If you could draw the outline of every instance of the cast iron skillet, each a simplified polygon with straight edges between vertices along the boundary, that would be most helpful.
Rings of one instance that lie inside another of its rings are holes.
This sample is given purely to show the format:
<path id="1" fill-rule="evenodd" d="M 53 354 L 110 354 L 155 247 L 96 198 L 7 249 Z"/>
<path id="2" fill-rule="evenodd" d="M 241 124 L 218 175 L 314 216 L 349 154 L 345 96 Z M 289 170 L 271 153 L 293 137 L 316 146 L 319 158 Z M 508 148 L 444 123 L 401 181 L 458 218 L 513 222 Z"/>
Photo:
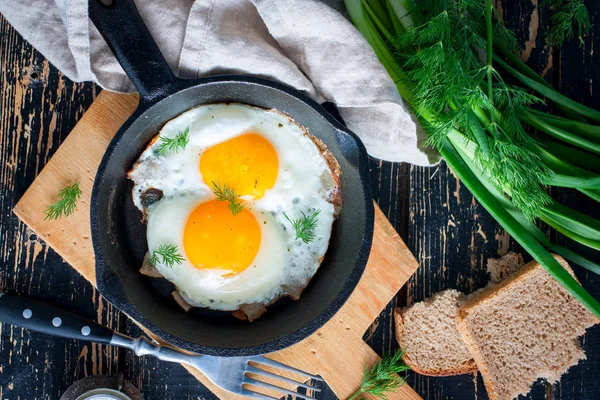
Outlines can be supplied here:
<path id="1" fill-rule="evenodd" d="M 217 76 L 192 80 L 181 80 L 174 76 L 140 17 L 132 0 L 102 0 L 89 0 L 90 17 L 141 94 L 138 108 L 119 130 L 110 144 L 99 167 L 93 189 L 91 208 L 91 229 L 96 261 L 97 284 L 101 294 L 110 302 L 169 343 L 192 352 L 222 356 L 243 356 L 269 353 L 291 345 L 307 337 L 328 321 L 339 310 L 356 286 L 364 270 L 371 247 L 374 216 L 369 180 L 368 159 L 364 146 L 356 136 L 339 123 L 316 102 L 290 87 L 260 78 L 238 75 Z M 329 250 L 318 272 L 297 302 L 283 300 L 268 309 L 267 313 L 253 323 L 236 320 L 230 314 L 195 309 L 186 314 L 170 296 L 173 286 L 165 280 L 145 277 L 138 272 L 147 248 L 145 237 L 145 225 L 140 222 L 141 213 L 134 207 L 131 198 L 132 183 L 127 179 L 127 172 L 150 140 L 166 122 L 194 106 L 216 102 L 239 102 L 282 111 L 292 117 L 325 143 L 339 161 L 342 172 L 343 207 L 340 217 L 334 224 Z"/>

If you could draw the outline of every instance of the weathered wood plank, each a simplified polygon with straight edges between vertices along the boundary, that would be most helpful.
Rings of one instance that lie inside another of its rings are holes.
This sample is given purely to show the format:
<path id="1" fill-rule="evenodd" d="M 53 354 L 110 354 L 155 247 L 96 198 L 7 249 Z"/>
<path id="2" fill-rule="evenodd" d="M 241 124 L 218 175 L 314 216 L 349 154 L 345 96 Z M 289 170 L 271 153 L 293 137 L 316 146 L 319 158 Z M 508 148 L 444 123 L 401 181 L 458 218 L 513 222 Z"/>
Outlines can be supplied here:
<path id="1" fill-rule="evenodd" d="M 111 327 L 133 335 L 141 334 L 138 328 L 109 307 L 90 286 L 41 241 L 25 229 L 9 211 L 92 101 L 97 90 L 92 84 L 74 84 L 65 78 L 17 35 L 0 16 L 0 252 L 0 291 L 12 291 L 44 300 L 94 318 Z M 444 164 L 428 169 L 371 160 L 373 195 L 384 212 L 420 261 L 421 266 L 408 287 L 381 315 L 365 338 L 380 355 L 396 350 L 390 318 L 391 307 L 418 301 L 448 286 L 470 291 L 486 283 L 484 259 L 515 248 L 514 244 L 473 200 L 467 190 L 460 186 Z M 147 399 L 181 399 L 214 398 L 180 367 L 89 344 L 52 338 L 15 328 L 0 326 L 0 398 L 55 399 L 75 380 L 90 374 L 123 371 L 128 379 L 142 390 Z M 504 16 L 518 32 L 523 44 L 528 64 L 547 73 L 547 79 L 559 85 L 563 92 L 591 106 L 600 107 L 600 97 L 593 84 L 600 79 L 597 57 L 598 37 L 592 33 L 581 48 L 575 40 L 552 58 L 541 37 L 547 26 L 547 17 L 542 13 L 532 22 L 534 0 L 503 1 L 501 8 Z M 536 384 L 529 399 L 600 399 L 600 333 L 597 326 L 583 340 L 589 358 L 570 371 L 558 385 Z M 412 375 L 409 382 L 426 399 L 487 399 L 482 381 L 471 376 L 452 378 L 428 378 Z M 582 199 L 571 191 L 558 191 L 555 195 L 564 203 L 600 216 L 598 205 Z M 600 279 L 577 268 L 577 273 L 585 287 L 600 299 Z M 594 22 L 600 17 L 600 3 L 588 1 Z M 333 399 L 334 395 L 326 390 L 318 398 Z"/>
<path id="2" fill-rule="evenodd" d="M 0 18 L 0 121 L 0 291 L 14 292 L 40 299 L 91 317 L 112 328 L 118 328 L 120 315 L 99 296 L 97 292 L 19 221 L 12 213 L 13 206 L 58 147 L 64 138 L 95 97 L 96 89 L 92 84 L 76 84 L 66 79 L 12 29 L 4 19 Z M 93 374 L 116 372 L 119 360 L 117 351 L 103 346 L 53 338 L 3 324 L 0 329 L 0 398 L 55 399 L 75 380 Z"/>

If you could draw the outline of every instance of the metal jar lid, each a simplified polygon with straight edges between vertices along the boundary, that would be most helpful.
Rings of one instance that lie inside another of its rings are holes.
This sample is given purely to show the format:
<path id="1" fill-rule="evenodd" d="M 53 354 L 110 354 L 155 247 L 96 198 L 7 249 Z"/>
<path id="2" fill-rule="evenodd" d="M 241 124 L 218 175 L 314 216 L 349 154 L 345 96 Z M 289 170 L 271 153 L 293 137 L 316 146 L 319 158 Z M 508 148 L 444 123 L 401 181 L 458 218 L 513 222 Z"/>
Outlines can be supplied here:
<path id="1" fill-rule="evenodd" d="M 93 389 L 82 394 L 75 399 L 77 400 L 132 400 L 131 398 L 122 392 L 114 389 L 102 388 L 97 389 Z"/>
<path id="2" fill-rule="evenodd" d="M 116 375 L 97 375 L 87 377 L 76 382 L 61 396 L 60 400 L 143 400 L 143 397 L 137 388 L 123 378 L 123 373 Z"/>

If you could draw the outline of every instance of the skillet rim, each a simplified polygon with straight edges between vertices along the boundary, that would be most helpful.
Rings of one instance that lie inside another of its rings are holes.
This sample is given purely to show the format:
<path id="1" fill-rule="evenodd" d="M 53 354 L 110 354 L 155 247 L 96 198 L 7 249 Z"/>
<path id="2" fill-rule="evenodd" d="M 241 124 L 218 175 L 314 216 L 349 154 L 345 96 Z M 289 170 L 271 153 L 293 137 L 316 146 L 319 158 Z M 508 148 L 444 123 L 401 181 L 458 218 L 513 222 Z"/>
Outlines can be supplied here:
<path id="1" fill-rule="evenodd" d="M 335 314 L 341 309 L 355 289 L 366 267 L 371 249 L 374 229 L 374 209 L 371 191 L 368 155 L 363 143 L 356 135 L 345 127 L 313 99 L 292 87 L 268 79 L 246 75 L 221 75 L 189 80 L 178 79 L 171 91 L 159 99 L 146 100 L 141 96 L 137 108 L 123 124 L 111 140 L 98 167 L 93 186 L 90 207 L 90 216 L 91 234 L 95 258 L 96 284 L 98 290 L 103 297 L 141 325 L 168 343 L 188 351 L 215 356 L 250 356 L 274 352 L 298 343 L 314 333 L 332 319 Z M 277 339 L 254 346 L 234 348 L 208 346 L 192 343 L 167 332 L 141 314 L 126 298 L 125 292 L 119 288 L 107 284 L 104 279 L 105 272 L 110 272 L 110 268 L 105 262 L 100 239 L 105 234 L 100 231 L 98 220 L 99 207 L 98 200 L 100 183 L 116 146 L 130 126 L 147 110 L 162 100 L 186 90 L 202 85 L 227 82 L 231 83 L 263 86 L 280 91 L 307 105 L 319 114 L 335 129 L 340 150 L 347 156 L 339 139 L 350 139 L 358 152 L 357 160 L 348 160 L 358 171 L 364 199 L 365 217 L 365 228 L 362 235 L 361 246 L 353 269 L 341 290 L 331 303 L 307 325 Z"/>

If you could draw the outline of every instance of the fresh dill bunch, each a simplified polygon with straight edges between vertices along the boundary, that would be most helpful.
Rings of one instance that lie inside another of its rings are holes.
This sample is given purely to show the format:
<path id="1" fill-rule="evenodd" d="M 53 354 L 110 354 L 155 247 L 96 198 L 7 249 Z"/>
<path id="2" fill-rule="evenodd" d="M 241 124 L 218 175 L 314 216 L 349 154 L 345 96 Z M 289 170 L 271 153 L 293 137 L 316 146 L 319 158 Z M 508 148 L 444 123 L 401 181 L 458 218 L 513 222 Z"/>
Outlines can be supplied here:
<path id="1" fill-rule="evenodd" d="M 479 86 L 484 76 L 479 56 L 473 49 L 476 35 L 463 29 L 459 39 L 451 34 L 455 29 L 448 13 L 444 12 L 423 25 L 410 31 L 412 37 L 409 42 L 421 44 L 417 46 L 411 45 L 405 47 L 400 42 L 398 55 L 413 90 L 410 103 L 418 115 L 429 121 L 426 128 L 428 133 L 427 144 L 438 148 L 452 128 L 470 132 L 473 106 L 484 107 L 486 98 Z M 481 146 L 485 144 L 473 137 Z M 445 42 L 439 38 L 446 38 Z"/>
<path id="2" fill-rule="evenodd" d="M 370 394 L 382 399 L 386 399 L 385 394 L 401 386 L 405 383 L 405 378 L 397 375 L 400 373 L 410 370 L 409 366 L 405 364 L 402 358 L 405 351 L 401 349 L 391 356 L 385 356 L 376 364 L 370 368 L 365 368 L 362 382 L 360 388 L 347 400 L 351 400 L 362 394 Z"/>
<path id="3" fill-rule="evenodd" d="M 234 216 L 241 212 L 244 207 L 241 201 L 233 188 L 224 183 L 222 188 L 220 182 L 212 181 L 213 191 L 218 201 L 225 201 L 229 202 L 228 207 L 232 214 Z"/>
<path id="4" fill-rule="evenodd" d="M 159 263 L 165 264 L 166 266 L 171 267 L 176 264 L 180 264 L 184 259 L 182 255 L 178 253 L 178 248 L 176 245 L 168 244 L 162 244 L 158 249 L 153 251 L 149 259 L 149 263 L 153 266 L 155 266 Z"/>
<path id="5" fill-rule="evenodd" d="M 69 216 L 76 210 L 76 202 L 80 197 L 82 193 L 78 182 L 74 184 L 66 187 L 61 190 L 58 195 L 59 199 L 55 204 L 49 206 L 44 212 L 45 216 L 44 220 L 50 220 L 57 219 L 63 216 Z"/>
<path id="6" fill-rule="evenodd" d="M 295 230 L 296 234 L 296 239 L 300 239 L 307 244 L 315 240 L 315 230 L 318 223 L 318 216 L 321 210 L 317 209 L 312 214 L 308 215 L 301 211 L 302 217 L 292 221 L 284 211 L 283 214 L 288 221 L 292 225 Z"/>
<path id="7" fill-rule="evenodd" d="M 397 51 L 396 57 L 406 74 L 412 93 L 410 103 L 422 120 L 428 121 L 424 126 L 428 134 L 426 144 L 439 148 L 445 141 L 450 131 L 456 129 L 478 145 L 474 160 L 492 182 L 510 196 L 515 206 L 521 210 L 528 219 L 533 220 L 551 200 L 545 191 L 543 182 L 547 182 L 551 172 L 533 151 L 536 145 L 535 139 L 526 132 L 520 120 L 521 109 L 541 100 L 523 89 L 506 84 L 498 71 L 484 61 L 481 52 L 487 47 L 487 39 L 481 36 L 486 32 L 482 17 L 485 13 L 483 0 L 464 0 L 449 2 L 441 0 L 429 0 L 440 12 L 421 25 L 412 29 L 400 37 L 394 45 Z M 507 41 L 506 46 L 513 49 L 514 34 L 498 20 L 492 29 Z M 488 72 L 492 77 L 492 87 L 489 91 Z"/>
<path id="8" fill-rule="evenodd" d="M 189 126 L 183 132 L 179 132 L 175 137 L 171 138 L 165 136 L 161 137 L 158 145 L 156 149 L 156 154 L 159 156 L 165 156 L 172 153 L 177 153 L 185 148 L 189 142 Z"/>
<path id="9" fill-rule="evenodd" d="M 552 25 L 549 30 L 547 35 L 549 43 L 553 46 L 560 46 L 566 40 L 572 39 L 575 35 L 575 30 L 577 31 L 577 35 L 581 42 L 583 42 L 583 33 L 588 32 L 591 26 L 589 14 L 583 0 L 545 0 L 541 5 L 542 8 L 550 8 L 554 11 L 550 19 Z"/>

